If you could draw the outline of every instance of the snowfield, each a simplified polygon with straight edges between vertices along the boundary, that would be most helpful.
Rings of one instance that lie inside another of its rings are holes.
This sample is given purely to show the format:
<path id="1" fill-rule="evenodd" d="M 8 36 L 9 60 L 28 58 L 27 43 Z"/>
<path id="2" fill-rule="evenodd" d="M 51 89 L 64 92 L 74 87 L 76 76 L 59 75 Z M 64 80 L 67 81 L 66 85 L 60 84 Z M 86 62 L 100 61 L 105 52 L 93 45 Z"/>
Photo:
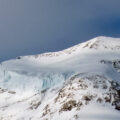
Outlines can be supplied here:
<path id="1" fill-rule="evenodd" d="M 77 45 L 62 51 L 26 56 L 20 56 L 15 59 L 5 61 L 0 64 L 0 120 L 120 120 L 120 38 L 115 38 L 100 36 L 83 43 Z"/>

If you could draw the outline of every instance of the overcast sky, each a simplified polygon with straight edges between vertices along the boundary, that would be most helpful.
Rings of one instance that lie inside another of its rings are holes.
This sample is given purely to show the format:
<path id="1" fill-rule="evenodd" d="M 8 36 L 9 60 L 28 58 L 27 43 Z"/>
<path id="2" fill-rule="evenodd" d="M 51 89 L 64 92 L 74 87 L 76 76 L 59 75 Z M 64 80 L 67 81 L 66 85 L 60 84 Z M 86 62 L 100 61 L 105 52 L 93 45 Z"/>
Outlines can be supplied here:
<path id="1" fill-rule="evenodd" d="M 17 56 L 35 54 L 51 51 L 56 51 L 61 50 L 82 42 L 90 39 L 97 36 L 103 36 L 120 37 L 120 0 L 0 0 L 0 61 L 9 59 L 14 58 Z"/>

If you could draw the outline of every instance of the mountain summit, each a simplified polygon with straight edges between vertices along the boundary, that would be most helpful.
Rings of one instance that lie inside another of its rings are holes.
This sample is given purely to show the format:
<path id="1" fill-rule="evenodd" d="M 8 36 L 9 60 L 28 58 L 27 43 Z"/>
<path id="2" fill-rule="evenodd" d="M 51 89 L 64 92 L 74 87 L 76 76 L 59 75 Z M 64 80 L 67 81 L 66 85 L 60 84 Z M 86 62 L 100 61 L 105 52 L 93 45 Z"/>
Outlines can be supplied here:
<path id="1" fill-rule="evenodd" d="M 25 56 L 20 56 L 15 59 L 10 60 L 2 62 L 0 66 L 0 120 L 119 120 L 120 116 L 119 111 L 120 113 L 120 38 L 114 38 L 101 36 L 92 39 L 88 41 L 74 46 L 70 48 L 66 49 L 62 51 L 46 53 L 42 54 Z"/>

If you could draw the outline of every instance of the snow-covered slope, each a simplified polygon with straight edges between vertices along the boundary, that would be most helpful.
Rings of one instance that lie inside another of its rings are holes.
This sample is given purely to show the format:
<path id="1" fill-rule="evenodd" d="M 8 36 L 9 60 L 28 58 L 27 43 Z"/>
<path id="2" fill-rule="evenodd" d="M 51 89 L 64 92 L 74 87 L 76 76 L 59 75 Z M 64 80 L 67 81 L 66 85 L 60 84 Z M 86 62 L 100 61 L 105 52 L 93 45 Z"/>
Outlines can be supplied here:
<path id="1" fill-rule="evenodd" d="M 0 68 L 0 119 L 3 120 L 73 120 L 77 119 L 82 120 L 119 120 L 120 118 L 119 112 L 120 108 L 120 45 L 120 39 L 116 38 L 106 37 L 100 36 L 83 43 L 77 45 L 59 52 L 47 53 L 36 55 L 24 56 L 20 56 L 15 59 L 7 61 L 1 63 Z M 91 112 L 95 109 L 96 112 Z"/>

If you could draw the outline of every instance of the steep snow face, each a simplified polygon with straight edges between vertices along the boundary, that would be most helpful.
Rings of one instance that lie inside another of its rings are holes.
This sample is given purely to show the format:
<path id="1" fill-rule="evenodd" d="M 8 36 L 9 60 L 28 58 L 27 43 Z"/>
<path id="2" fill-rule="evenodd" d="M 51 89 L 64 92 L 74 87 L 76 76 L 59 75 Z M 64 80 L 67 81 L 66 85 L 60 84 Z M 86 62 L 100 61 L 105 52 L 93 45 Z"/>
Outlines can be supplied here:
<path id="1" fill-rule="evenodd" d="M 111 109 L 110 114 L 114 113 L 113 112 L 115 107 L 120 108 L 119 104 L 120 98 L 120 93 L 119 89 L 120 85 L 120 61 L 120 38 L 115 38 L 105 37 L 101 36 L 90 40 L 59 52 L 48 53 L 40 54 L 41 55 L 21 56 L 15 59 L 3 62 L 0 65 L 0 119 L 15 120 L 17 119 L 22 120 L 22 119 L 29 120 L 45 119 L 46 120 L 55 120 L 59 118 L 64 120 L 73 119 L 78 119 L 83 120 L 85 113 L 84 109 L 87 106 L 89 110 L 91 106 L 95 106 L 96 109 L 97 107 L 103 110 L 103 106 L 107 104 L 104 97 L 114 98 L 111 100 L 109 100 L 109 104 L 105 109 Z M 87 95 L 91 100 L 91 105 L 89 106 L 86 105 L 86 100 L 82 98 Z M 117 117 L 111 120 L 118 120 L 119 114 L 115 111 L 113 116 L 115 115 Z M 97 103 L 101 101 L 103 103 L 101 108 Z M 100 118 L 94 118 L 90 118 L 97 120 Z M 83 115 L 83 118 L 80 118 L 81 114 Z M 77 108 L 80 108 L 80 110 L 76 111 Z M 110 95 L 114 93 L 113 97 Z M 112 83 L 117 85 L 110 84 Z M 85 118 L 86 120 L 89 118 Z"/>

